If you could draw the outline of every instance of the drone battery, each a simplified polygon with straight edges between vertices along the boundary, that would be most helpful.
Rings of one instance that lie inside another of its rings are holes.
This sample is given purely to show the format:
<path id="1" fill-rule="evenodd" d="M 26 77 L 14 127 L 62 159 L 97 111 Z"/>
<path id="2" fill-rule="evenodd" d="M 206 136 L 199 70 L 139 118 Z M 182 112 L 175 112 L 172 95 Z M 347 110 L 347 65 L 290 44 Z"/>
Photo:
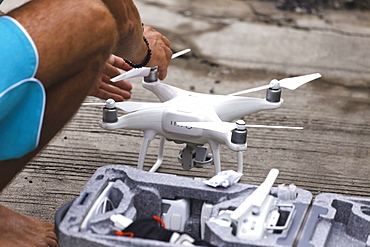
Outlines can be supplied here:
<path id="1" fill-rule="evenodd" d="M 190 203 L 188 199 L 179 199 L 175 200 L 163 199 L 162 202 L 162 217 L 161 217 L 165 224 L 168 229 L 175 231 L 182 231 L 182 233 L 185 229 L 185 223 L 188 218 L 189 218 L 190 212 Z"/>

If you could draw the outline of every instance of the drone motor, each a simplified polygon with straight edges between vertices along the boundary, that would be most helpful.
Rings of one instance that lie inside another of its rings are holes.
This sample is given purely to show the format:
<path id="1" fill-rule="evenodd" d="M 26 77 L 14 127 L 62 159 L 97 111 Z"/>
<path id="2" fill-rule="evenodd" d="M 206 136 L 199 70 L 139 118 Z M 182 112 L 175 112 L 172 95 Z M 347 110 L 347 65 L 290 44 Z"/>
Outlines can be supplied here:
<path id="1" fill-rule="evenodd" d="M 280 102 L 281 96 L 281 89 L 280 84 L 278 80 L 275 79 L 270 82 L 270 86 L 267 90 L 266 93 L 266 100 L 273 103 Z"/>
<path id="2" fill-rule="evenodd" d="M 238 120 L 236 123 L 236 127 L 233 131 L 232 129 L 231 141 L 232 143 L 237 144 L 244 144 L 246 143 L 247 135 L 247 131 L 245 122 L 242 120 Z"/>
<path id="3" fill-rule="evenodd" d="M 118 121 L 118 111 L 116 107 L 115 106 L 115 101 L 112 99 L 108 99 L 104 108 L 103 109 L 103 122 L 108 123 L 114 123 Z"/>
<path id="4" fill-rule="evenodd" d="M 144 81 L 147 83 L 157 82 L 158 80 L 158 76 L 157 69 L 158 68 L 154 67 L 150 69 L 149 75 L 148 75 L 144 77 Z"/>

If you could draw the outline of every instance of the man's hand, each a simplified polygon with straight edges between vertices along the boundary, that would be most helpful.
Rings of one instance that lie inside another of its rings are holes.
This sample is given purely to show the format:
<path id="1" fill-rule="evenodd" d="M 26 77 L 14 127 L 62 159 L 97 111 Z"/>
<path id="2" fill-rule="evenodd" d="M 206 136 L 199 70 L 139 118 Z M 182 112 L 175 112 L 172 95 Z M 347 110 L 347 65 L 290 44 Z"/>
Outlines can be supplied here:
<path id="1" fill-rule="evenodd" d="M 160 33 L 156 31 L 152 28 L 148 26 L 144 26 L 144 32 L 143 34 L 148 41 L 152 54 L 151 58 L 149 62 L 145 67 L 151 67 L 158 66 L 158 77 L 161 81 L 166 77 L 167 73 L 167 69 L 171 60 L 172 52 L 170 48 L 170 41 Z"/>
<path id="2" fill-rule="evenodd" d="M 121 74 L 118 68 L 126 71 L 131 69 L 131 67 L 125 63 L 123 59 L 114 55 L 111 55 L 105 65 L 101 78 L 94 87 L 90 90 L 89 95 L 97 97 L 105 100 L 111 98 L 115 100 L 116 102 L 120 102 L 131 98 L 131 94 L 132 86 L 129 82 L 123 80 L 116 82 L 111 82 L 110 79 Z"/>

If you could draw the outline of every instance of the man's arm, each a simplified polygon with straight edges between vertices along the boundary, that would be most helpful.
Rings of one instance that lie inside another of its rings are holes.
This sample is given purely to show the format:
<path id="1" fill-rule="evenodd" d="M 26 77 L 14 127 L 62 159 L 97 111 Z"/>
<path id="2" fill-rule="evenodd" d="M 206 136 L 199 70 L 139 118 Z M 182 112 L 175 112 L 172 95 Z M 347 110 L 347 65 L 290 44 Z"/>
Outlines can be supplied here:
<path id="1" fill-rule="evenodd" d="M 141 64 L 145 59 L 148 53 L 148 48 L 143 39 L 143 35 L 148 40 L 152 55 L 150 60 L 147 65 L 151 67 L 158 66 L 159 75 L 159 79 L 163 80 L 166 76 L 167 72 L 167 68 L 171 59 L 172 52 L 170 48 L 170 41 L 162 35 L 150 27 L 143 27 L 139 13 L 132 0 L 103 0 L 115 19 L 117 24 L 117 28 L 119 35 L 117 50 L 113 53 L 136 64 Z"/>
<path id="2" fill-rule="evenodd" d="M 140 64 L 145 58 L 147 54 L 147 47 L 143 39 L 143 30 L 139 13 L 134 4 L 131 0 L 103 0 L 112 14 L 116 21 L 117 25 L 117 30 L 119 34 L 118 46 L 115 54 L 131 61 L 134 63 Z"/>

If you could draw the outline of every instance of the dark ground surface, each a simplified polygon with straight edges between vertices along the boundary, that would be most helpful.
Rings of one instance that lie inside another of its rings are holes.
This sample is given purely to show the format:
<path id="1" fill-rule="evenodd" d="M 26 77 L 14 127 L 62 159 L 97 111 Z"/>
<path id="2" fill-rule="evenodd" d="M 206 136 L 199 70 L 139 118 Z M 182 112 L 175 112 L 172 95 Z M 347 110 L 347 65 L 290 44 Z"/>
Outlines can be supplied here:
<path id="1" fill-rule="evenodd" d="M 168 76 L 164 82 L 188 90 L 204 93 L 225 94 L 265 84 L 272 79 L 317 72 L 323 73 L 323 78 L 294 91 L 283 91 L 284 107 L 274 111 L 265 111 L 243 118 L 250 124 L 262 124 L 300 126 L 306 128 L 302 132 L 259 130 L 250 131 L 245 161 L 242 183 L 257 184 L 261 183 L 271 168 L 277 168 L 281 171 L 276 184 L 292 183 L 315 194 L 330 192 L 349 196 L 370 197 L 370 68 L 370 13 L 361 9 L 358 2 L 348 11 L 350 1 L 338 1 L 342 6 L 326 8 L 307 14 L 296 8 L 291 11 L 278 10 L 275 1 L 206 0 L 198 1 L 148 0 L 136 1 L 145 23 L 152 26 L 169 37 L 175 51 L 191 47 L 193 52 L 172 62 Z M 77 115 L 25 169 L 0 196 L 1 203 L 24 214 L 34 216 L 42 220 L 52 221 L 56 210 L 62 205 L 78 196 L 83 186 L 98 167 L 110 164 L 124 164 L 135 167 L 142 138 L 142 132 L 125 130 L 107 131 L 100 128 L 97 123 L 101 117 L 101 110 L 96 108 L 81 108 Z M 189 177 L 212 177 L 213 167 L 184 171 L 177 161 L 177 155 L 182 146 L 167 141 L 164 162 L 159 171 Z M 132 79 L 134 87 L 132 101 L 157 101 L 155 96 L 140 86 L 140 79 Z M 236 155 L 226 148 L 221 148 L 222 169 L 236 169 Z M 145 171 L 155 162 L 158 144 L 157 138 L 148 152 Z M 263 93 L 253 93 L 250 97 L 264 97 Z M 302 4 L 303 1 L 290 1 L 291 4 Z M 315 1 L 304 1 L 314 7 Z"/>
<path id="2" fill-rule="evenodd" d="M 273 1 L 276 5 L 277 8 L 284 10 L 301 12 L 316 13 L 328 9 L 333 9 L 340 10 L 338 9 L 352 10 L 356 9 L 363 10 L 370 10 L 370 0 L 265 0 L 268 1 Z"/>

